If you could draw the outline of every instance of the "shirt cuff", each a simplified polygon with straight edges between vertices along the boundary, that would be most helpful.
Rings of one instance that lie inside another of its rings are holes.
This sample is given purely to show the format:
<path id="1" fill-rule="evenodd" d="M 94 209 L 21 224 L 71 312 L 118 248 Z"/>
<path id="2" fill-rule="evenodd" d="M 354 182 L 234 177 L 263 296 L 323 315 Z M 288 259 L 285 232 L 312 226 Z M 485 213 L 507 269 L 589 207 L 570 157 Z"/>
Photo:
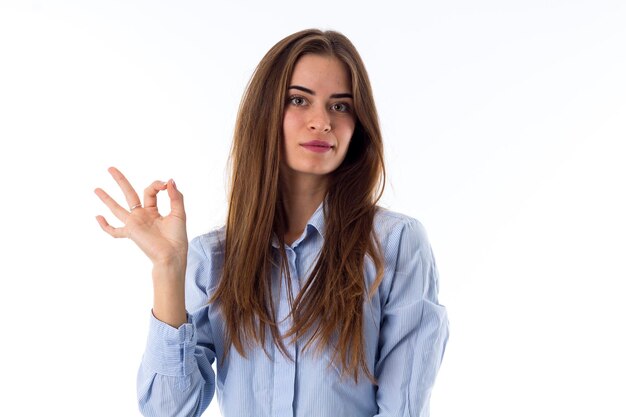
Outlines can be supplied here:
<path id="1" fill-rule="evenodd" d="M 183 324 L 177 329 L 157 319 L 151 310 L 147 345 L 143 358 L 145 365 L 155 373 L 168 376 L 182 377 L 190 375 L 198 369 L 196 360 L 194 356 L 194 352 L 197 341 L 197 336 L 195 330 L 195 326 L 191 315 L 187 314 L 187 323 Z"/>

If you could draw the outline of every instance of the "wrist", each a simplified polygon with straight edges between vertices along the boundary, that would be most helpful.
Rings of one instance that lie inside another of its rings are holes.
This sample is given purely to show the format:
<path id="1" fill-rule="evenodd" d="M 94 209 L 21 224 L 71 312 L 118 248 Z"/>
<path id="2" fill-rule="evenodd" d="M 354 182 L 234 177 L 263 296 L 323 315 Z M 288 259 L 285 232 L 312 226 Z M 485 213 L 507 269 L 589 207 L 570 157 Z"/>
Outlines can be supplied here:
<path id="1" fill-rule="evenodd" d="M 185 268 L 188 254 L 188 244 L 183 245 L 169 248 L 166 250 L 161 249 L 153 253 L 153 256 L 150 257 L 153 267 L 161 269 L 171 269 L 179 267 Z"/>
<path id="2" fill-rule="evenodd" d="M 186 268 L 186 253 L 185 256 L 181 255 L 176 256 L 172 256 L 153 261 L 153 272 L 166 272 L 170 273 L 182 271 L 184 272 Z"/>

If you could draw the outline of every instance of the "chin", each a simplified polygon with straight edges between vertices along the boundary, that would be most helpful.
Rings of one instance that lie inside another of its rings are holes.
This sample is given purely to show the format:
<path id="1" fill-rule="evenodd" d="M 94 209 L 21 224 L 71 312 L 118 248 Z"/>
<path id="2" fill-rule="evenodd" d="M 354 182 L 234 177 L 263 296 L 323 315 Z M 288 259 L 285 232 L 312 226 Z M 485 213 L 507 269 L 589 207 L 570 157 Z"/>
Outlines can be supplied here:
<path id="1" fill-rule="evenodd" d="M 289 170 L 292 174 L 299 175 L 325 176 L 331 173 L 334 169 L 326 167 L 290 167 Z"/>

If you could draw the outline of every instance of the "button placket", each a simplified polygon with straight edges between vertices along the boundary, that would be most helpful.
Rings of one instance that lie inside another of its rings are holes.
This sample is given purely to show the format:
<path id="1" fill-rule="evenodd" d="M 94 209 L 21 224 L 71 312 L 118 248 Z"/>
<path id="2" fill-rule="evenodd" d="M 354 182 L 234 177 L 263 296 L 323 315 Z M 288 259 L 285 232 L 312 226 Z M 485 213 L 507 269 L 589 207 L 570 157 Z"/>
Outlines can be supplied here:
<path id="1" fill-rule="evenodd" d="M 274 381 L 273 404 L 273 416 L 284 417 L 293 417 L 293 407 L 295 383 L 297 353 L 296 350 L 296 344 L 291 344 L 286 341 L 285 346 L 287 351 L 293 359 L 293 362 L 278 351 L 274 359 Z M 279 304 L 277 310 L 278 327 L 281 336 L 285 334 L 290 329 L 293 324 L 290 313 L 290 309 L 287 284 L 283 282 L 280 286 L 280 291 Z M 297 277 L 297 269 L 295 263 L 296 253 L 290 248 L 286 248 L 289 271 L 291 277 L 292 289 L 294 296 L 298 293 L 300 288 Z M 286 279 L 282 275 L 280 279 Z"/>

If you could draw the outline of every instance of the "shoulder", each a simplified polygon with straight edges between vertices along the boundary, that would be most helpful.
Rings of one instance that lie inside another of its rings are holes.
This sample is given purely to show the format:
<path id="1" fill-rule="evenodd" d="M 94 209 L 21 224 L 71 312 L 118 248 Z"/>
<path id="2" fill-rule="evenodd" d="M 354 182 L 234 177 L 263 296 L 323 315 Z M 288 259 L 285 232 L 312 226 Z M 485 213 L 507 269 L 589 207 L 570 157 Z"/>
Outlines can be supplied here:
<path id="1" fill-rule="evenodd" d="M 224 226 L 197 236 L 192 239 L 189 244 L 187 266 L 187 276 L 206 289 L 214 287 L 217 283 L 224 261 L 225 226 Z"/>
<path id="2" fill-rule="evenodd" d="M 408 273 L 415 270 L 419 265 L 426 266 L 434 263 L 434 258 L 426 230 L 422 223 L 415 218 L 408 215 L 396 212 L 377 206 L 377 212 L 374 221 L 374 231 L 384 258 L 385 267 L 388 272 L 394 274 Z"/>
<path id="3" fill-rule="evenodd" d="M 409 244 L 417 250 L 420 248 L 429 246 L 426 230 L 422 223 L 414 217 L 377 206 L 377 211 L 374 220 L 374 230 L 379 241 L 385 248 L 389 245 L 398 247 L 401 244 L 405 245 Z"/>
<path id="4" fill-rule="evenodd" d="M 388 305 L 402 305 L 407 300 L 412 298 L 404 296 L 410 294 L 419 294 L 424 297 L 429 293 L 431 298 L 436 300 L 436 294 L 438 283 L 438 274 L 436 264 L 426 230 L 420 221 L 413 217 L 382 208 L 378 208 L 375 220 L 375 228 L 385 260 L 385 278 L 382 282 L 379 290 L 384 304 L 392 302 Z"/>
<path id="5" fill-rule="evenodd" d="M 223 255 L 226 228 L 224 226 L 214 229 L 206 233 L 198 235 L 191 240 L 189 245 L 190 249 L 201 251 L 207 256 L 211 256 L 211 254 L 222 253 Z"/>

